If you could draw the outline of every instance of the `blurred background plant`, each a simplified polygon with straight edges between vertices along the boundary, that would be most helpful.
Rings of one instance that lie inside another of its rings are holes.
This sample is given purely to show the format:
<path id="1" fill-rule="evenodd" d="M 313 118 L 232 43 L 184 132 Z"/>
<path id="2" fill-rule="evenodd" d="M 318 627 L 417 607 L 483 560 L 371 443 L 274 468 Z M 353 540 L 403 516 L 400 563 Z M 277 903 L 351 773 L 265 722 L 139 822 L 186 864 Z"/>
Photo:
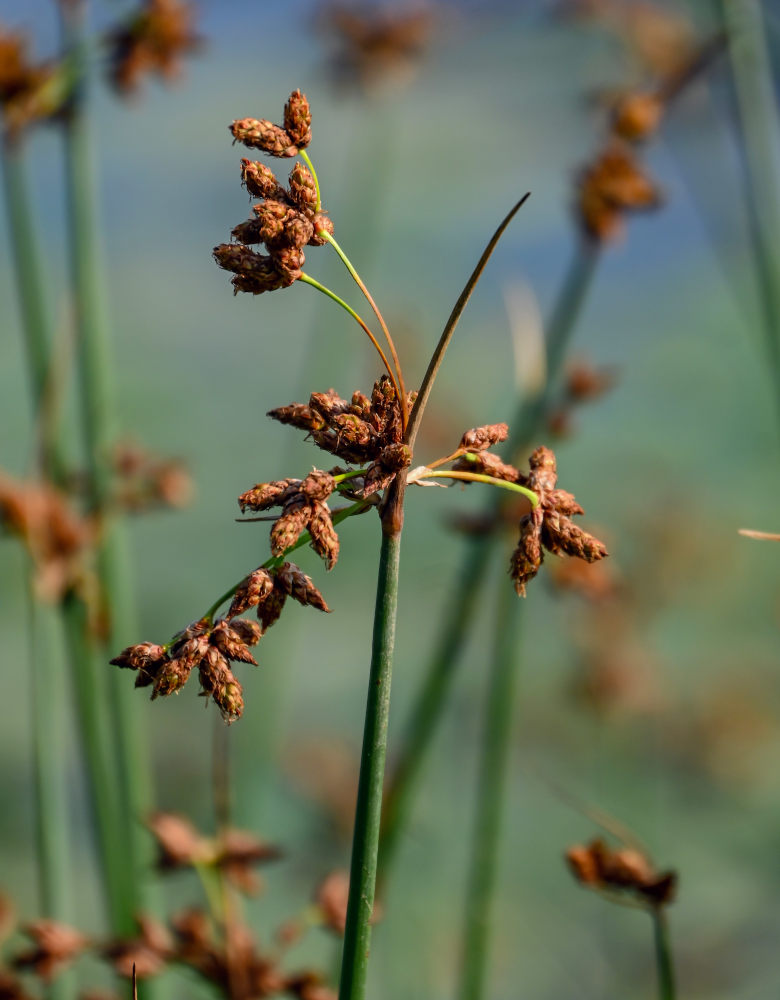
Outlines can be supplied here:
<path id="1" fill-rule="evenodd" d="M 343 244 L 387 313 L 414 384 L 485 235 L 524 189 L 534 194 L 482 282 L 432 398 L 423 447 L 442 454 L 452 428 L 508 419 L 540 390 L 542 347 L 572 257 L 572 195 L 626 97 L 683 76 L 705 46 L 721 37 L 721 54 L 689 79 L 638 158 L 663 201 L 599 254 L 570 350 L 615 384 L 577 411 L 583 383 L 570 374 L 548 401 L 559 464 L 605 535 L 612 558 L 587 577 L 566 579 L 567 563 L 545 566 L 524 607 L 523 674 L 511 728 L 486 993 L 551 996 L 652 995 L 654 970 L 645 921 L 573 889 L 562 852 L 595 832 L 581 801 L 621 817 L 681 879 L 669 916 L 682 996 L 735 998 L 768 995 L 775 983 L 774 824 L 777 814 L 776 547 L 738 537 L 742 526 L 771 530 L 777 463 L 776 99 L 777 13 L 753 0 L 706 2 L 449 3 L 431 8 L 266 3 L 260 30 L 253 6 L 237 0 L 170 20 L 178 5 L 92 3 L 85 50 L 61 26 L 81 5 L 0 4 L 7 202 L 1 276 L 7 333 L 0 342 L 2 513 L 10 538 L 0 542 L 6 696 L 0 729 L 3 886 L 22 921 L 60 915 L 101 944 L 111 938 L 89 804 L 104 783 L 103 854 L 118 874 L 117 929 L 128 930 L 135 888 L 153 884 L 149 834 L 129 814 L 180 811 L 216 837 L 225 824 L 212 789 L 212 747 L 190 695 L 126 709 L 83 684 L 80 715 L 70 716 L 62 626 L 50 605 L 71 607 L 71 641 L 105 633 L 106 513 L 185 500 L 181 467 L 146 454 L 177 455 L 198 487 L 188 511 L 133 518 L 112 545 L 131 550 L 141 633 L 163 637 L 247 567 L 248 527 L 229 527 L 235 497 L 253 476 L 268 479 L 311 463 L 309 448 L 266 422 L 264 413 L 319 384 L 345 392 L 371 377 L 342 317 L 296 287 L 279 297 L 230 299 L 209 252 L 244 206 L 224 128 L 237 114 L 258 115 L 298 86 L 317 101 L 317 166 Z M 265 893 L 242 912 L 261 940 L 270 941 L 325 877 L 348 860 L 372 601 L 373 536 L 358 518 L 352 544 L 327 582 L 335 616 L 289 620 L 269 635 L 243 720 L 229 730 L 231 823 L 284 846 L 284 859 L 267 870 Z M 370 995 L 451 996 L 463 953 L 457 903 L 464 889 L 483 696 L 496 627 L 487 607 L 476 616 L 399 839 L 370 971 Z M 482 498 L 472 489 L 434 503 L 420 490 L 407 521 L 390 751 L 397 754 L 440 621 L 448 621 L 464 543 L 441 515 L 484 520 Z M 114 342 L 93 440 L 79 410 L 89 389 L 72 390 L 72 368 L 86 374 L 82 325 L 95 287 L 78 288 L 77 193 L 59 164 L 78 155 L 80 59 L 95 79 L 90 106 L 95 174 L 74 165 L 103 227 L 99 262 L 108 309 L 90 321 Z M 42 843 L 74 889 L 40 899 L 33 761 L 58 822 L 41 824 Z M 306 934 L 285 967 L 330 969 L 334 945 L 328 935 Z M 25 204 L 38 236 L 37 284 L 15 287 Z M 195 872 L 165 881 L 166 914 L 201 901 L 203 889 Z M 121 104 L 103 76 L 125 91 L 143 70 L 168 74 L 188 58 L 174 89 L 146 79 L 132 105 Z M 140 797 L 117 778 L 126 749 L 143 751 Z M 110 982 L 89 956 L 74 976 L 83 987 Z M 20 33 L 29 41 L 25 72 L 6 85 Z M 200 991 L 197 979 L 164 973 L 171 993 Z M 338 260 L 317 260 L 317 276 L 328 286 L 341 270 Z M 646 123 L 658 108 L 647 99 L 622 121 Z M 91 780 L 78 749 L 92 719 Z M 96 651 L 93 679 L 108 688 L 114 677 Z M 28 580 L 36 582 L 34 626 L 27 632 Z M 144 878 L 128 880 L 134 840 Z M 506 587 L 502 555 L 489 571 Z M 145 445 L 118 446 L 125 431 Z"/>

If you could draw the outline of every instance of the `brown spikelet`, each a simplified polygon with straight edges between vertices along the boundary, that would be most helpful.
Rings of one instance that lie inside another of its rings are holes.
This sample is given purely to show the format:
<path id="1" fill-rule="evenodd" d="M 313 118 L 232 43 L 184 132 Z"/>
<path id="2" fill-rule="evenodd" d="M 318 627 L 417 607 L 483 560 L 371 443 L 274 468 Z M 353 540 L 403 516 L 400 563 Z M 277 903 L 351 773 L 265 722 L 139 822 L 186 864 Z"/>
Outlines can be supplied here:
<path id="1" fill-rule="evenodd" d="M 292 247 L 276 250 L 272 255 L 273 264 L 282 287 L 288 287 L 300 278 L 305 260 L 305 256 L 302 250 Z"/>
<path id="2" fill-rule="evenodd" d="M 239 496 L 238 501 L 242 514 L 247 510 L 262 511 L 278 505 L 283 505 L 286 500 L 295 493 L 300 486 L 302 480 L 296 479 L 286 479 L 267 483 L 259 483 Z"/>
<path id="3" fill-rule="evenodd" d="M 253 657 L 240 635 L 225 619 L 215 625 L 210 637 L 210 643 L 214 646 L 228 659 L 257 665 L 257 661 Z"/>
<path id="4" fill-rule="evenodd" d="M 274 589 L 274 579 L 265 568 L 260 567 L 245 578 L 239 586 L 236 591 L 226 617 L 230 620 L 243 613 L 250 608 L 263 603 L 272 593 Z"/>
<path id="5" fill-rule="evenodd" d="M 117 666 L 134 670 L 148 670 L 165 657 L 165 652 L 162 646 L 149 642 L 144 642 L 126 648 L 116 657 L 109 662 Z"/>
<path id="6" fill-rule="evenodd" d="M 526 597 L 526 584 L 536 576 L 543 560 L 543 553 L 540 536 L 540 530 L 542 518 L 542 511 L 538 508 L 521 519 L 519 540 L 510 560 L 510 575 L 514 583 L 517 596 Z"/>
<path id="7" fill-rule="evenodd" d="M 231 627 L 238 635 L 240 640 L 247 646 L 252 646 L 258 643 L 262 635 L 262 631 L 258 624 L 248 619 L 235 619 L 231 621 Z"/>
<path id="8" fill-rule="evenodd" d="M 315 469 L 300 483 L 300 493 L 310 501 L 325 501 L 334 492 L 336 485 L 333 475 L 322 470 Z"/>
<path id="9" fill-rule="evenodd" d="M 325 612 L 331 612 L 321 594 L 314 584 L 310 577 L 303 573 L 297 565 L 286 562 L 277 570 L 276 578 L 282 590 L 304 606 L 309 605 Z"/>
<path id="10" fill-rule="evenodd" d="M 542 540 L 545 546 L 554 553 L 562 552 L 570 556 L 578 558 L 590 563 L 605 558 L 608 554 L 606 547 L 602 542 L 567 519 L 556 513 L 551 513 L 545 517 L 542 533 Z"/>
<path id="11" fill-rule="evenodd" d="M 286 131 L 296 145 L 300 148 L 304 148 L 311 142 L 311 124 L 312 118 L 308 100 L 299 90 L 295 90 L 291 94 L 285 106 L 284 113 L 284 126 Z"/>
<path id="12" fill-rule="evenodd" d="M 296 498 L 285 506 L 283 513 L 274 524 L 270 532 L 271 549 L 272 555 L 276 557 L 283 556 L 289 549 L 293 547 L 308 526 L 312 516 L 312 506 L 301 499 Z"/>
<path id="13" fill-rule="evenodd" d="M 495 454 L 485 451 L 480 451 L 458 460 L 453 466 L 454 470 L 474 472 L 485 475 L 504 481 L 523 484 L 525 477 L 513 466 L 504 462 Z"/>
<path id="14" fill-rule="evenodd" d="M 251 196 L 259 198 L 276 199 L 283 200 L 285 192 L 271 169 L 260 161 L 252 161 L 246 158 L 241 158 L 241 181 Z"/>
<path id="15" fill-rule="evenodd" d="M 333 525 L 331 512 L 325 503 L 316 502 L 313 506 L 309 529 L 311 536 L 311 545 L 314 550 L 325 562 L 328 570 L 332 569 L 338 558 L 340 544 L 338 536 Z"/>
<path id="16" fill-rule="evenodd" d="M 314 214 L 316 208 L 317 198 L 316 187 L 313 176 L 307 167 L 297 160 L 290 174 L 288 184 L 289 198 L 300 211 Z"/>
<path id="17" fill-rule="evenodd" d="M 322 415 L 315 409 L 304 404 L 292 404 L 277 408 L 268 412 L 267 416 L 284 424 L 288 424 L 309 432 L 318 431 L 325 428 L 326 422 Z"/>
<path id="18" fill-rule="evenodd" d="M 664 103 L 655 93 L 631 93 L 619 100 L 613 112 L 612 127 L 614 133 L 627 141 L 634 142 L 643 140 L 651 136 L 658 128 L 664 112 Z"/>
<path id="19" fill-rule="evenodd" d="M 274 624 L 280 617 L 288 596 L 287 592 L 277 583 L 268 597 L 257 606 L 257 615 L 260 626 L 263 633 Z M 273 578 L 277 582 L 277 576 Z"/>
<path id="20" fill-rule="evenodd" d="M 570 517 L 584 514 L 584 510 L 572 494 L 567 491 L 559 489 L 549 491 L 547 495 L 550 503 L 560 514 Z"/>
<path id="21" fill-rule="evenodd" d="M 282 128 L 267 120 L 261 119 L 247 118 L 233 121 L 229 128 L 235 140 L 251 148 L 258 148 L 273 156 L 280 157 L 292 157 L 297 155 L 298 150 L 290 134 Z"/>
<path id="22" fill-rule="evenodd" d="M 63 923 L 47 919 L 42 919 L 26 924 L 23 928 L 23 933 L 33 941 L 34 947 L 30 950 L 17 955 L 13 962 L 16 969 L 29 968 L 48 983 L 88 946 L 88 939 L 78 931 Z"/>
<path id="23" fill-rule="evenodd" d="M 314 392 L 310 395 L 309 406 L 321 413 L 323 417 L 329 420 L 336 416 L 350 412 L 351 404 L 346 400 L 340 397 L 338 393 L 333 389 L 329 389 L 326 393 Z"/>
<path id="24" fill-rule="evenodd" d="M 461 449 L 477 452 L 483 451 L 505 440 L 508 435 L 508 425 L 504 423 L 481 426 L 468 431 L 463 435 L 459 447 Z"/>
<path id="25" fill-rule="evenodd" d="M 195 664 L 191 659 L 177 659 L 166 659 L 159 667 L 155 675 L 152 696 L 152 700 L 170 695 L 180 690 L 186 683 Z"/>
<path id="26" fill-rule="evenodd" d="M 211 646 L 199 667 L 199 677 L 203 694 L 211 697 L 220 710 L 225 721 L 230 722 L 234 721 L 242 715 L 244 703 L 241 686 L 230 669 L 228 662 L 216 647 Z"/>

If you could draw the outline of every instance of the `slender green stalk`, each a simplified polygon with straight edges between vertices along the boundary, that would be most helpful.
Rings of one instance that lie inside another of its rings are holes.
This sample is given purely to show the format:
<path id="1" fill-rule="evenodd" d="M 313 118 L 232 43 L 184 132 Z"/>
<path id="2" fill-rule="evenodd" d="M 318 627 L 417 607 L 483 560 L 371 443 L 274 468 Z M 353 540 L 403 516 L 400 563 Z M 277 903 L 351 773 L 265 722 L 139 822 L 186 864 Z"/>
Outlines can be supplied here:
<path id="1" fill-rule="evenodd" d="M 539 498 L 533 491 L 517 484 L 495 478 L 485 474 L 460 471 L 429 470 L 429 472 L 420 474 L 413 479 L 414 483 L 424 479 L 437 478 L 447 478 L 464 482 L 479 482 L 522 495 L 529 501 L 531 508 L 538 506 Z"/>
<path id="2" fill-rule="evenodd" d="M 65 50 L 71 59 L 75 82 L 65 126 L 66 189 L 74 306 L 81 384 L 82 418 L 87 457 L 90 503 L 101 524 L 98 564 L 102 601 L 110 622 L 109 647 L 120 648 L 134 631 L 130 609 L 131 595 L 126 548 L 120 529 L 109 517 L 113 473 L 111 455 L 116 429 L 107 323 L 100 266 L 101 252 L 97 235 L 96 180 L 87 104 L 86 2 L 76 1 L 60 5 Z M 122 856 L 126 878 L 119 897 L 112 900 L 111 909 L 126 927 L 138 902 L 139 876 L 148 847 L 139 820 L 151 804 L 150 766 L 146 757 L 148 746 L 134 701 L 123 697 L 118 678 L 112 676 L 99 688 L 83 685 L 84 698 L 99 698 L 108 689 L 114 743 L 119 767 L 118 798 L 99 806 L 100 813 L 116 807 L 116 840 L 102 845 L 104 859 Z"/>
<path id="3" fill-rule="evenodd" d="M 760 0 L 721 0 L 722 17 L 728 40 L 728 48 L 735 95 L 735 116 L 743 179 L 743 193 L 766 346 L 777 403 L 780 407 L 780 171 L 778 113 Z"/>
<path id="4" fill-rule="evenodd" d="M 371 923 L 375 893 L 389 713 L 392 664 L 396 618 L 401 530 L 390 532 L 383 530 L 377 588 L 372 651 L 353 841 L 349 893 L 339 992 L 339 1000 L 361 1000 L 365 997 L 367 972 L 371 935 Z"/>
<path id="5" fill-rule="evenodd" d="M 490 932 L 491 905 L 494 893 L 498 858 L 498 846 L 504 802 L 504 790 L 511 737 L 511 731 L 522 607 L 508 581 L 503 580 L 497 599 L 498 608 L 491 673 L 485 709 L 475 811 L 475 820 L 465 918 L 462 969 L 458 995 L 460 1000 L 479 1000 L 483 996 Z"/>
<path id="6" fill-rule="evenodd" d="M 321 198 L 320 187 L 316 171 L 312 162 L 305 149 L 299 150 L 299 154 L 304 161 L 310 171 L 315 185 L 316 195 L 316 202 L 315 211 L 319 212 L 321 208 Z"/>
<path id="7" fill-rule="evenodd" d="M 673 960 L 671 950 L 667 918 L 663 907 L 657 906 L 650 911 L 653 924 L 655 951 L 658 979 L 658 992 L 659 1000 L 675 1000 L 676 992 Z"/>
<path id="8" fill-rule="evenodd" d="M 405 725 L 400 751 L 389 780 L 381 840 L 380 876 L 384 882 L 395 858 L 401 835 L 407 823 L 420 774 L 435 732 L 444 711 L 459 659 L 478 606 L 478 598 L 483 588 L 496 538 L 492 536 L 468 540 L 461 567 L 451 594 L 434 651 Z M 589 244 L 580 244 L 565 278 L 549 323 L 546 345 L 547 363 L 547 380 L 542 391 L 522 402 L 511 426 L 510 450 L 513 455 L 537 433 L 549 405 L 551 392 L 557 384 L 566 350 L 592 281 L 598 257 L 597 251 Z M 502 496 L 494 494 L 487 499 L 486 508 L 489 516 L 497 516 L 502 506 Z"/>

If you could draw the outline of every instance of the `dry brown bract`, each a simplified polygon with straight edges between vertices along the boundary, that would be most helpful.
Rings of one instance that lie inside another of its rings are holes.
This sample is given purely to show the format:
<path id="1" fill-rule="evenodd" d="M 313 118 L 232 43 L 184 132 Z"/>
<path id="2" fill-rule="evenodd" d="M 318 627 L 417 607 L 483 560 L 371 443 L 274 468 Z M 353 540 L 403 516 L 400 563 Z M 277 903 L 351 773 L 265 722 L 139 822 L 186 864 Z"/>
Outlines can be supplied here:
<path id="1" fill-rule="evenodd" d="M 180 74 L 182 57 L 198 49 L 203 42 L 194 30 L 194 9 L 192 5 L 175 0 L 147 0 L 132 18 L 108 34 L 107 41 L 109 48 L 108 71 L 110 81 L 119 92 L 126 95 L 137 91 L 145 75 L 156 74 L 169 81 Z"/>
<path id="2" fill-rule="evenodd" d="M 6 29 L 0 24 L 0 105 L 8 134 L 14 138 L 25 128 L 35 122 L 51 118 L 61 111 L 66 97 L 65 77 L 60 66 L 52 62 L 32 63 L 27 52 L 27 40 L 20 34 Z"/>
<path id="3" fill-rule="evenodd" d="M 511 559 L 510 572 L 519 596 L 525 596 L 527 583 L 536 576 L 544 557 L 544 549 L 555 555 L 566 554 L 592 563 L 603 558 L 608 554 L 603 543 L 574 524 L 570 518 L 585 513 L 571 493 L 556 488 L 557 476 L 556 461 L 553 452 L 543 446 L 536 449 L 529 460 L 530 474 L 522 479 L 523 484 L 536 493 L 539 498 L 539 505 L 521 519 L 519 540 Z"/>
<path id="4" fill-rule="evenodd" d="M 644 905 L 659 906 L 671 903 L 674 899 L 678 880 L 675 872 L 669 871 L 658 873 L 646 855 L 639 850 L 631 847 L 610 848 L 602 839 L 594 839 L 589 845 L 575 845 L 566 852 L 566 860 L 576 879 L 583 885 L 597 891 L 627 893 Z"/>

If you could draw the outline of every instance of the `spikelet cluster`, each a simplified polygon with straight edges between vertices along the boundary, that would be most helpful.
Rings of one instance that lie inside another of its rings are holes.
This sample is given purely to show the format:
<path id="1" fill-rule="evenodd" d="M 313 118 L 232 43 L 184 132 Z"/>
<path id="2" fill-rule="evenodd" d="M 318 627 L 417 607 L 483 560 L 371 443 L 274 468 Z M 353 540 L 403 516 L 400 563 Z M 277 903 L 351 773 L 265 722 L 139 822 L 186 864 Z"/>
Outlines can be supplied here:
<path id="1" fill-rule="evenodd" d="M 678 880 L 675 871 L 658 872 L 645 854 L 634 847 L 611 848 L 604 840 L 599 838 L 586 845 L 575 845 L 566 852 L 566 861 L 575 878 L 584 886 L 601 892 L 616 891 L 632 896 L 642 904 L 655 907 L 670 903 L 674 900 Z"/>
<path id="2" fill-rule="evenodd" d="M 107 71 L 110 83 L 123 96 L 138 91 L 144 77 L 155 74 L 166 80 L 174 79 L 180 73 L 182 57 L 200 48 L 201 40 L 194 29 L 194 8 L 181 0 L 145 0 L 129 19 L 111 31 L 106 38 L 108 53 Z"/>

